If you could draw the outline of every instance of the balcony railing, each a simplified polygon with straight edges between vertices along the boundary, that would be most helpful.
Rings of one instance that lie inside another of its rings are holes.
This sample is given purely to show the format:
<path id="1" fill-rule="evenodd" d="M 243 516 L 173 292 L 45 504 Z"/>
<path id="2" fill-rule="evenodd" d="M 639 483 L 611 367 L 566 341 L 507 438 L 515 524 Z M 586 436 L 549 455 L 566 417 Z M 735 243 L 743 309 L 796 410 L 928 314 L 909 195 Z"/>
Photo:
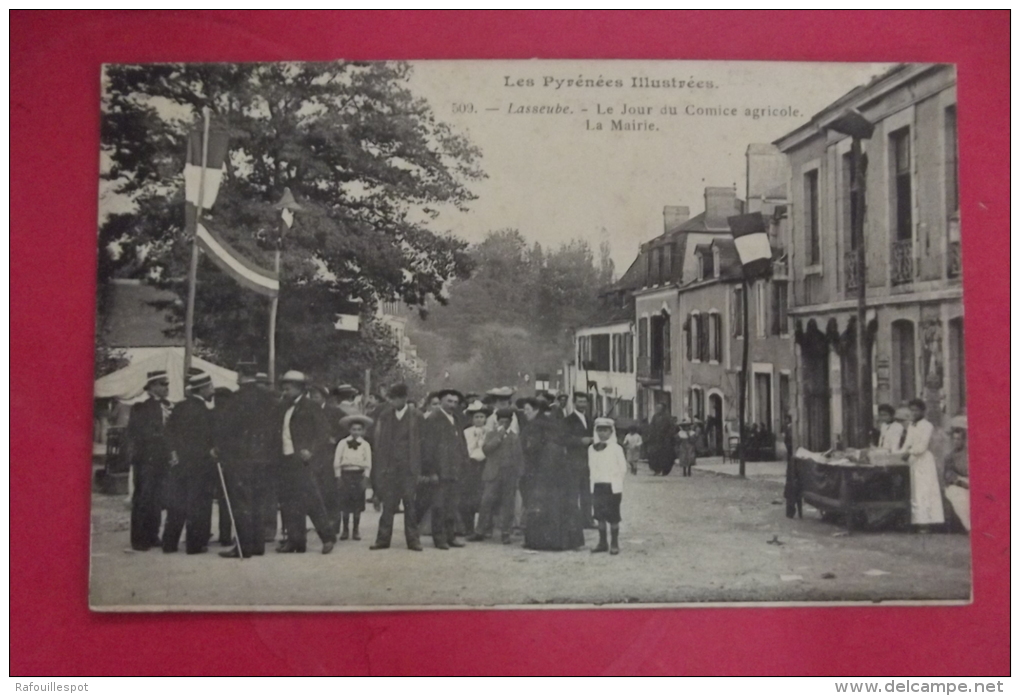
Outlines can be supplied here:
<path id="1" fill-rule="evenodd" d="M 860 267 L 858 254 L 857 250 L 851 250 L 844 253 L 845 285 L 846 292 L 854 292 L 858 290 L 860 279 Z"/>
<path id="2" fill-rule="evenodd" d="M 899 285 L 913 283 L 914 277 L 913 240 L 907 240 L 893 241 L 890 251 L 890 276 L 892 285 Z"/>
<path id="3" fill-rule="evenodd" d="M 948 242 L 947 253 L 947 278 L 960 278 L 962 271 L 961 248 L 959 241 Z"/>

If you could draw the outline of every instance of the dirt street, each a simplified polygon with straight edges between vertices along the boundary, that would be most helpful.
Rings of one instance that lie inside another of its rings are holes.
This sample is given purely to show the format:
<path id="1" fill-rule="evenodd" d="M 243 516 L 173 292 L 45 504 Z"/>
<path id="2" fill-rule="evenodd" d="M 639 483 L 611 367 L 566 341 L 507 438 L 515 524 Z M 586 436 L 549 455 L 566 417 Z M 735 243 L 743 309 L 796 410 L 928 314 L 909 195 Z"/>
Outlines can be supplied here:
<path id="1" fill-rule="evenodd" d="M 788 520 L 784 515 L 781 484 L 770 480 L 747 480 L 696 470 L 693 477 L 652 478 L 646 469 L 625 481 L 620 556 L 574 552 L 534 552 L 489 541 L 447 551 L 436 550 L 424 537 L 425 552 L 414 553 L 402 548 L 401 515 L 398 519 L 392 549 L 370 552 L 379 514 L 369 509 L 362 520 L 362 542 L 340 541 L 332 555 L 323 556 L 314 533 L 310 534 L 308 554 L 275 554 L 269 545 L 265 557 L 242 561 L 218 557 L 216 544 L 204 555 L 127 552 L 129 509 L 123 497 L 94 496 L 91 589 L 92 608 L 234 608 L 246 606 L 303 607 L 487 606 L 552 604 L 879 601 L 932 599 L 967 601 L 971 585 L 969 538 L 958 534 L 856 533 L 848 537 L 806 505 L 804 520 Z M 598 533 L 588 531 L 588 546 L 593 547 Z"/>

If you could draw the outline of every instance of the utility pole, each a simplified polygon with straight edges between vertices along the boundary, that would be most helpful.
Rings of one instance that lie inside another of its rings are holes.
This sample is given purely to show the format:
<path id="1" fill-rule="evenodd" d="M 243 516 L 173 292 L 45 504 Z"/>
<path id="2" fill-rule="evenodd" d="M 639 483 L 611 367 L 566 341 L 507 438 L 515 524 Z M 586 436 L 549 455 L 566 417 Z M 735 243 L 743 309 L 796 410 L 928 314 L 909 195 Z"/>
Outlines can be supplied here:
<path id="1" fill-rule="evenodd" d="M 867 447 L 870 439 L 870 427 L 873 416 L 872 411 L 870 381 L 870 354 L 867 343 L 867 312 L 866 308 L 867 282 L 864 228 L 866 193 L 866 182 L 862 148 L 862 140 L 871 138 L 875 126 L 855 109 L 851 109 L 828 126 L 835 131 L 851 136 L 851 179 L 850 184 L 851 202 L 852 238 L 856 245 L 857 290 L 856 345 L 856 383 L 858 414 L 858 425 L 855 445 L 861 448 Z"/>
<path id="2" fill-rule="evenodd" d="M 199 255 L 197 227 L 201 224 L 204 202 L 205 175 L 208 159 L 208 152 L 210 125 L 210 107 L 203 107 L 203 124 L 200 171 L 196 207 L 195 227 L 192 231 L 192 245 L 188 276 L 188 290 L 185 321 L 185 346 L 183 378 L 186 391 L 192 362 L 194 347 L 193 331 L 197 277 L 197 270 Z"/>
<path id="3" fill-rule="evenodd" d="M 281 267 L 281 256 L 283 240 L 286 231 L 293 225 L 294 219 L 293 213 L 303 210 L 293 197 L 289 187 L 285 187 L 281 198 L 273 207 L 281 212 L 281 217 L 278 223 L 279 231 L 275 246 L 274 259 L 274 269 L 277 279 L 280 279 Z M 268 366 L 267 373 L 271 385 L 276 385 L 276 331 L 279 297 L 279 292 L 271 297 L 268 337 Z"/>
<path id="4" fill-rule="evenodd" d="M 739 440 L 739 468 L 738 473 L 741 478 L 746 477 L 746 437 L 748 430 L 745 426 L 745 420 L 747 403 L 749 362 L 749 349 L 751 338 L 749 327 L 749 315 L 750 285 L 745 277 L 742 281 L 742 292 L 743 298 L 742 307 L 743 339 L 742 366 L 739 378 L 738 420 Z"/>

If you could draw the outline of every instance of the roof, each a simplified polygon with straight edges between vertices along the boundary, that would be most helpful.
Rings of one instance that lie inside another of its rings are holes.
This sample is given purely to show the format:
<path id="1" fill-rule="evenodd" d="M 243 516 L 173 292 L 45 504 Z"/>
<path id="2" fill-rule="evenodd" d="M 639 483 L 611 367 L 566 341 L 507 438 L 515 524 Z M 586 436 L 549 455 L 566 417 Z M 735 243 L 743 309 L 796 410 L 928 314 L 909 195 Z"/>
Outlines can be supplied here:
<path id="1" fill-rule="evenodd" d="M 109 308 L 102 328 L 107 345 L 117 348 L 184 346 L 183 336 L 167 336 L 168 332 L 175 328 L 166 311 L 155 306 L 160 303 L 176 303 L 181 301 L 175 293 L 145 284 L 137 280 L 116 279 L 111 282 Z"/>

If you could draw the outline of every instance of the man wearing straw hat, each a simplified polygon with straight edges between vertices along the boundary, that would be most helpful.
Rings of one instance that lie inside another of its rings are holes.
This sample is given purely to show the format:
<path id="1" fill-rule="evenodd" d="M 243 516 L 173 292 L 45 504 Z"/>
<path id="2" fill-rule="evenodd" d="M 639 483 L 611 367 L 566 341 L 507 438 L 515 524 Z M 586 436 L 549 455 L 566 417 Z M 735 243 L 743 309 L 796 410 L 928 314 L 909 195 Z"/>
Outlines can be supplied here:
<path id="1" fill-rule="evenodd" d="M 304 553 L 306 549 L 306 516 L 310 518 L 322 542 L 322 554 L 332 552 L 336 538 L 312 468 L 318 460 L 329 454 L 328 428 L 321 408 L 306 397 L 307 379 L 301 371 L 289 370 L 280 379 L 285 404 L 282 417 L 278 422 L 280 463 L 279 472 L 281 508 L 287 540 L 276 549 L 280 553 Z"/>
<path id="2" fill-rule="evenodd" d="M 172 476 L 174 483 L 162 543 L 164 553 L 177 552 L 182 529 L 187 526 L 185 538 L 186 554 L 206 553 L 211 530 L 211 512 L 217 478 L 214 386 L 210 374 L 196 370 L 188 379 L 188 397 L 174 408 L 167 425 L 167 434 L 171 449 Z"/>
<path id="3" fill-rule="evenodd" d="M 134 478 L 134 489 L 131 514 L 131 548 L 137 551 L 144 551 L 160 545 L 159 533 L 162 513 L 161 496 L 165 480 L 170 467 L 170 450 L 166 438 L 166 424 L 173 408 L 167 398 L 169 391 L 169 382 L 166 370 L 148 371 L 145 389 L 149 398 L 132 406 L 126 432 L 126 440 L 128 460 L 131 464 Z"/>

